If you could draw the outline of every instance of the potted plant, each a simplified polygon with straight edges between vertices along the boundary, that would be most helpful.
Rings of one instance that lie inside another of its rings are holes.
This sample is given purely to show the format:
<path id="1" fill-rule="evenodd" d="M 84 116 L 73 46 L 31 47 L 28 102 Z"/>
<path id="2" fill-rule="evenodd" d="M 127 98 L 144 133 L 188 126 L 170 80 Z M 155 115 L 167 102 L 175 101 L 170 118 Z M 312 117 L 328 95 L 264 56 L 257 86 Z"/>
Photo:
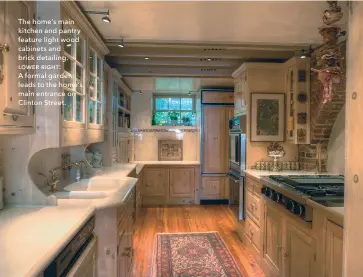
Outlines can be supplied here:
<path id="1" fill-rule="evenodd" d="M 179 115 L 177 112 L 172 111 L 168 113 L 168 115 L 170 119 L 173 126 L 174 126 L 178 123 L 177 122 Z"/>
<path id="2" fill-rule="evenodd" d="M 186 126 L 190 126 L 191 119 L 189 117 L 185 116 L 183 117 L 182 118 L 183 124 Z"/>

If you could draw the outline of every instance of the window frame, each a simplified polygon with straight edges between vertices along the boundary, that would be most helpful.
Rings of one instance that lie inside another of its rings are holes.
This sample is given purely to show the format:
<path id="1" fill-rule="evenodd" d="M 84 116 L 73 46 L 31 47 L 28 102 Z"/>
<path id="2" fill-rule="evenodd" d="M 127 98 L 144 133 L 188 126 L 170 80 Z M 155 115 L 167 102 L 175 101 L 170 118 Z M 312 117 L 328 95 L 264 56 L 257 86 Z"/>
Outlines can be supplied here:
<path id="1" fill-rule="evenodd" d="M 187 112 L 191 112 L 195 117 L 196 111 L 196 97 L 195 95 L 175 94 L 153 94 L 152 97 L 152 115 L 156 114 L 156 112 L 166 112 L 175 111 L 180 113 Z M 183 109 L 175 110 L 169 110 L 171 109 L 165 110 L 157 110 L 156 107 L 156 99 L 160 99 L 161 98 L 181 98 L 179 99 L 186 98 L 191 98 L 192 100 L 192 110 L 181 110 Z M 174 126 L 171 124 L 167 124 L 169 125 L 161 125 L 164 126 Z M 194 125 L 190 125 L 193 126 L 197 125 L 196 124 L 196 122 Z M 181 126 L 185 126 L 183 125 L 178 125 Z M 154 125 L 157 126 L 159 125 Z"/>

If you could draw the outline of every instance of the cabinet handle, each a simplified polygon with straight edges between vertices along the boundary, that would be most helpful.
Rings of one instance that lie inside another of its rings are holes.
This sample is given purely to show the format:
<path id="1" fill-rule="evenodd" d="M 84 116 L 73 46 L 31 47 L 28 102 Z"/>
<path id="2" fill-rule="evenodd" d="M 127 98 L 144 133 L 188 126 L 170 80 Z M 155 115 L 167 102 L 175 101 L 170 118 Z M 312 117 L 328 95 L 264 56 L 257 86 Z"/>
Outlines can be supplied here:
<path id="1" fill-rule="evenodd" d="M 3 62 L 2 55 L 1 53 L 0 62 L 0 84 L 2 84 L 4 79 L 3 70 Z M 3 44 L 5 45 L 0 44 L 0 52 L 9 52 L 10 49 L 8 44 Z"/>
<path id="2" fill-rule="evenodd" d="M 289 253 L 287 252 L 284 253 L 284 258 L 288 258 L 289 257 Z"/>
<path id="3" fill-rule="evenodd" d="M 122 255 L 122 256 L 131 257 L 131 253 L 129 252 L 125 252 L 127 253 L 123 252 Z"/>
<path id="4" fill-rule="evenodd" d="M 132 247 L 127 247 L 126 246 L 125 251 L 132 251 Z"/>

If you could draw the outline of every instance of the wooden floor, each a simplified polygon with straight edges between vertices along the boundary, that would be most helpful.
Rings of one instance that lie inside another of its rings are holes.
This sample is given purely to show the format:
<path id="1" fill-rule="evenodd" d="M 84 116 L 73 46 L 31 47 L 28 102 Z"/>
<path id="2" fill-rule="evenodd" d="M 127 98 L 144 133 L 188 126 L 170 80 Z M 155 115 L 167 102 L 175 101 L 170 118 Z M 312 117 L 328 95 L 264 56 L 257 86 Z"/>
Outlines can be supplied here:
<path id="1" fill-rule="evenodd" d="M 180 232 L 195 232 L 218 231 L 230 251 L 235 259 L 239 267 L 243 277 L 265 277 L 262 271 L 244 245 L 243 245 L 234 229 L 235 218 L 230 209 L 226 206 L 181 206 L 179 207 L 157 208 L 149 208 L 143 209 L 136 221 L 136 227 L 134 239 L 134 246 L 135 252 L 133 274 L 134 277 L 150 277 L 154 256 L 156 233 L 160 233 L 165 232 L 169 233 Z"/>

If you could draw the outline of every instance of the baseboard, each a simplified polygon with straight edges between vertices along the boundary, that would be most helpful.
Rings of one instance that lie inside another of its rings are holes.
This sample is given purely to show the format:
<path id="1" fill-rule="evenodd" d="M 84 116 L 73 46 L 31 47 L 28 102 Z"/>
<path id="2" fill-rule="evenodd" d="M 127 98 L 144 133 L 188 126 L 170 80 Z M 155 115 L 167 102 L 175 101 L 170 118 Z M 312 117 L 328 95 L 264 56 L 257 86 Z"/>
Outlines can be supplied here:
<path id="1" fill-rule="evenodd" d="M 200 205 L 227 205 L 229 204 L 229 200 L 227 199 L 219 199 L 217 200 L 200 200 Z"/>

